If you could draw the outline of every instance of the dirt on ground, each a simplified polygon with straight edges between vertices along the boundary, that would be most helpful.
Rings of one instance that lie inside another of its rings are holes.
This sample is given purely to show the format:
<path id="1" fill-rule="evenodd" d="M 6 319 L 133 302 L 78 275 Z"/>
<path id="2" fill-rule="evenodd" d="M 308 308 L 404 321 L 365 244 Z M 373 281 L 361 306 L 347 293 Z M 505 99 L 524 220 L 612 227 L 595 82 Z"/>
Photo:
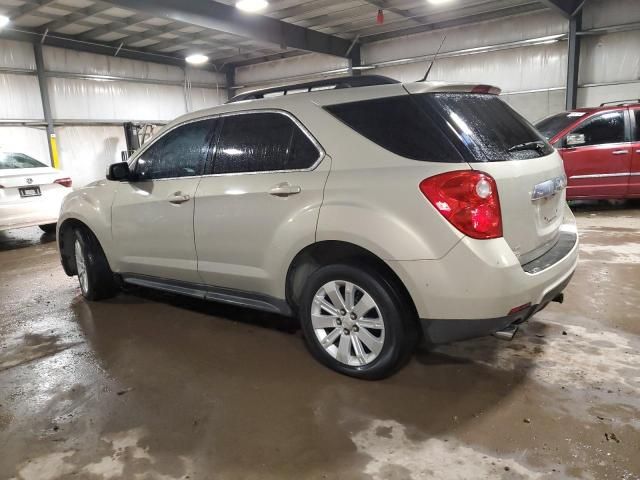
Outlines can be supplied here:
<path id="1" fill-rule="evenodd" d="M 143 290 L 129 291 L 107 302 L 89 302 L 82 299 L 76 279 L 67 277 L 60 267 L 54 238 L 35 229 L 0 232 L 0 478 L 25 480 L 86 479 L 500 479 L 640 479 L 640 209 L 629 207 L 602 208 L 578 205 L 576 209 L 581 236 L 581 260 L 562 304 L 553 304 L 524 325 L 511 342 L 488 337 L 417 352 L 410 364 L 396 376 L 380 382 L 363 382 L 338 375 L 316 363 L 306 351 L 296 320 Z"/>

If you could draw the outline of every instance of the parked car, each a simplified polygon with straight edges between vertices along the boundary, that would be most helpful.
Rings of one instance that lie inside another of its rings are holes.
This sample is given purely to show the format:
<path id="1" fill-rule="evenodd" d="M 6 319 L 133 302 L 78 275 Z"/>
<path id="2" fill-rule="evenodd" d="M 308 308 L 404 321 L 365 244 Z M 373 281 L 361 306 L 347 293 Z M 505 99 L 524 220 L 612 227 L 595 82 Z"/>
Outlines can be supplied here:
<path id="1" fill-rule="evenodd" d="M 169 125 L 127 162 L 111 165 L 107 177 L 66 197 L 57 232 L 62 263 L 67 275 L 78 275 L 82 294 L 91 301 L 115 296 L 120 282 L 299 317 L 309 350 L 319 361 L 341 373 L 368 379 L 382 378 L 396 371 L 411 355 L 421 334 L 431 345 L 489 334 L 526 320 L 561 295 L 576 268 L 578 243 L 575 221 L 565 202 L 565 178 L 561 158 L 530 124 L 498 98 L 494 87 L 423 82 L 400 84 L 384 77 L 357 77 L 324 82 L 245 94 L 225 105 L 183 116 Z"/>
<path id="2" fill-rule="evenodd" d="M 614 106 L 604 104 L 597 108 L 582 108 L 553 115 L 537 123 L 536 127 L 558 150 L 563 159 L 568 179 L 567 199 L 613 199 L 640 198 L 640 101 L 630 104 L 619 103 Z"/>
<path id="3" fill-rule="evenodd" d="M 0 151 L 0 231 L 10 229 L 34 226 L 38 226 L 45 232 L 50 233 L 55 232 L 58 217 L 63 199 L 71 191 L 72 179 L 62 171 L 48 166 L 33 158 L 22 153 Z"/>

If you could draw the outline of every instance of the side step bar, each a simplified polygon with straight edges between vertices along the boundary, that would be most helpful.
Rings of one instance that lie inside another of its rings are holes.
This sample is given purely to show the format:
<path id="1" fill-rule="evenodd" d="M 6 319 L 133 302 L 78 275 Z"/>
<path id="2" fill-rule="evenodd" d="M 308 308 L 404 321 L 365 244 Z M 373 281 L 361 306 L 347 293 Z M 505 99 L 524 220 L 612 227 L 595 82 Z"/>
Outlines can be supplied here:
<path id="1" fill-rule="evenodd" d="M 193 283 L 168 280 L 154 277 L 132 274 L 121 274 L 122 280 L 127 284 L 189 296 L 203 300 L 226 303 L 291 317 L 294 313 L 286 301 L 265 295 L 261 295 L 237 290 L 228 289 Z"/>

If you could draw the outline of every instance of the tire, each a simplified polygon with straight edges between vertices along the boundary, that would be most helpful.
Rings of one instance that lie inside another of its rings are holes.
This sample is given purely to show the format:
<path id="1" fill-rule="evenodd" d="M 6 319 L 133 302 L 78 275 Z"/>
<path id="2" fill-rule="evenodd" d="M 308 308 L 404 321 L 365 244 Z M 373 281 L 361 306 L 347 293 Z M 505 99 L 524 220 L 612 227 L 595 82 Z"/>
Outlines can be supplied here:
<path id="1" fill-rule="evenodd" d="M 345 264 L 337 264 L 319 268 L 309 277 L 301 296 L 300 314 L 301 324 L 306 343 L 311 353 L 319 362 L 340 373 L 361 379 L 374 380 L 385 378 L 396 372 L 409 360 L 417 345 L 419 330 L 415 315 L 396 286 L 382 273 L 372 267 L 357 267 Z M 344 303 L 346 315 L 330 309 L 335 306 L 335 291 L 339 294 L 338 300 Z M 351 290 L 351 297 L 347 292 L 347 287 Z"/>
<path id="2" fill-rule="evenodd" d="M 53 224 L 49 224 L 39 225 L 39 227 L 43 232 L 48 234 L 55 233 L 57 224 L 55 223 L 51 223 Z"/>
<path id="3" fill-rule="evenodd" d="M 86 299 L 94 301 L 106 299 L 115 296 L 118 290 L 114 277 L 102 248 L 94 234 L 86 228 L 79 228 L 74 230 L 74 244 L 73 248 L 76 261 L 76 270 L 79 281 L 82 294 Z"/>

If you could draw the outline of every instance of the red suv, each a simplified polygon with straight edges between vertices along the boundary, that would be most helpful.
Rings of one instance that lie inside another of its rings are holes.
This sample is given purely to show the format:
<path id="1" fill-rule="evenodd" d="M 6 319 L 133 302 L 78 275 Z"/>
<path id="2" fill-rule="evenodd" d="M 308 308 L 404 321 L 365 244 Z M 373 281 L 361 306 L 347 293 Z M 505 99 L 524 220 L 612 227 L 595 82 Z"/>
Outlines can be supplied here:
<path id="1" fill-rule="evenodd" d="M 557 114 L 546 118 L 536 124 L 536 128 L 553 144 L 563 158 L 568 181 L 567 199 L 607 199 L 640 198 L 640 100 L 631 104 L 616 102 L 617 106 L 608 106 L 604 104 L 597 108 L 583 108 Z"/>

